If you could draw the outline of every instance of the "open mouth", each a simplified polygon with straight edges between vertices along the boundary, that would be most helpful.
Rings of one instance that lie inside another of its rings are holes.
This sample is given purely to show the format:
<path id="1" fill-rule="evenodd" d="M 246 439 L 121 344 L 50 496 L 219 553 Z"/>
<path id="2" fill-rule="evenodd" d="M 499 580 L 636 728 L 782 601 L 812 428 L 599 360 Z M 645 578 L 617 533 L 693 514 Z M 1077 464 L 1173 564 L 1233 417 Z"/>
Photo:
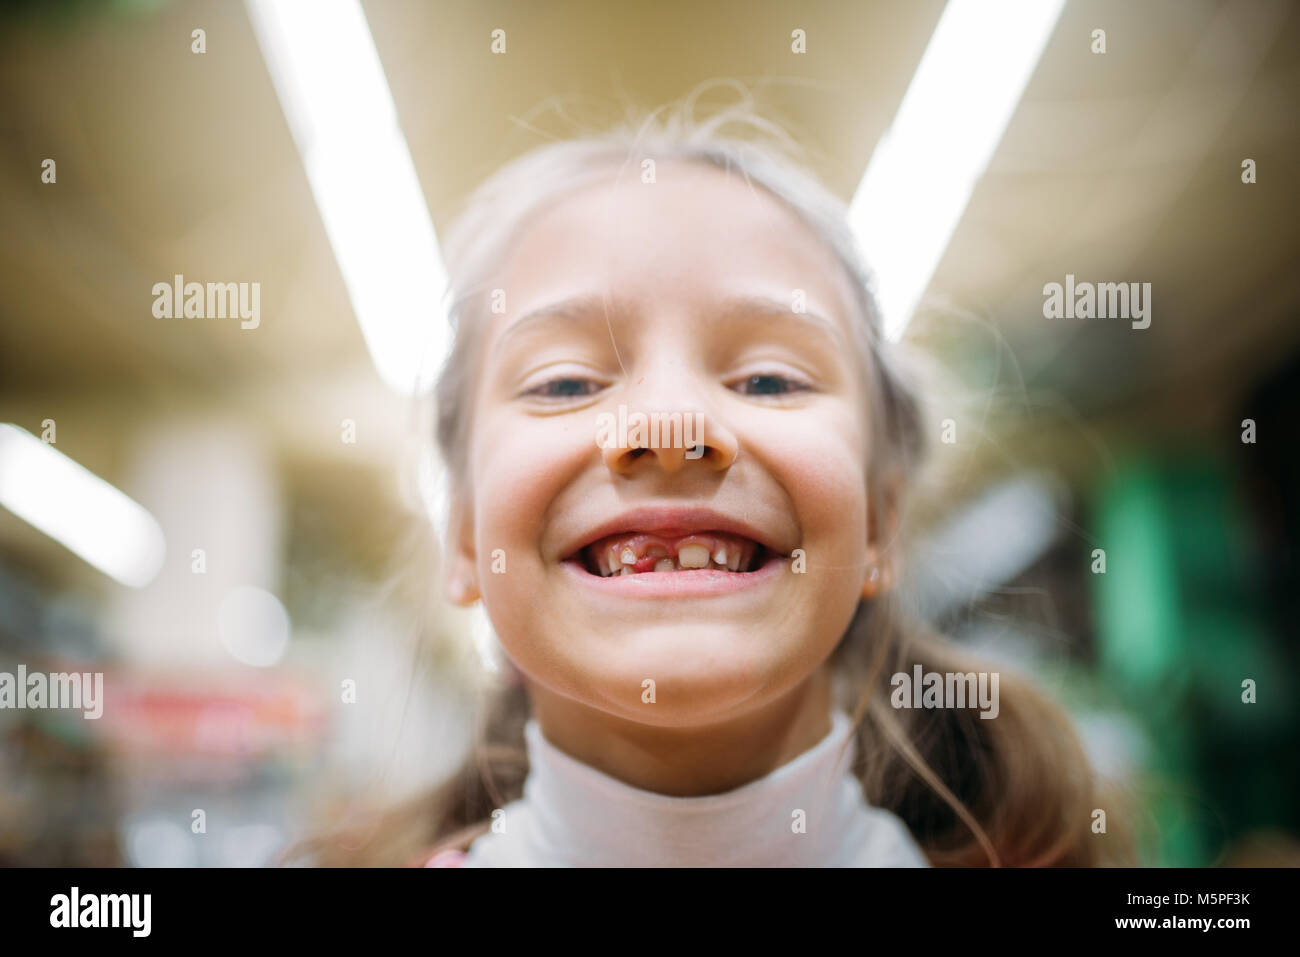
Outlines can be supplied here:
<path id="1" fill-rule="evenodd" d="M 733 533 L 709 531 L 692 533 L 680 536 L 629 532 L 606 536 L 582 548 L 572 558 L 590 574 L 606 578 L 620 576 L 702 570 L 743 574 L 755 571 L 763 566 L 770 554 L 768 548 L 753 540 Z"/>

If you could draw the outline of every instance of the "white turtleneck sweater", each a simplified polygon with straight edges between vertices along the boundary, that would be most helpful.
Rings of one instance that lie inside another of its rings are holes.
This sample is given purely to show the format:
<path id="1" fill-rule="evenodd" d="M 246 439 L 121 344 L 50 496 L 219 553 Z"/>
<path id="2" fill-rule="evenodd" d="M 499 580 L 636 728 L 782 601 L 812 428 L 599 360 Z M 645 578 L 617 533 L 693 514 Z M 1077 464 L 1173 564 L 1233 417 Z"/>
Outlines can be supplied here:
<path id="1" fill-rule="evenodd" d="M 535 719 L 524 726 L 530 767 L 522 798 L 507 805 L 491 831 L 471 845 L 464 867 L 626 866 L 831 867 L 928 866 L 904 822 L 890 812 L 867 805 L 859 782 L 851 773 L 855 744 L 850 717 L 835 708 L 830 733 L 817 745 L 760 779 L 721 794 L 698 797 L 672 797 L 632 787 L 560 751 L 544 738 Z"/>

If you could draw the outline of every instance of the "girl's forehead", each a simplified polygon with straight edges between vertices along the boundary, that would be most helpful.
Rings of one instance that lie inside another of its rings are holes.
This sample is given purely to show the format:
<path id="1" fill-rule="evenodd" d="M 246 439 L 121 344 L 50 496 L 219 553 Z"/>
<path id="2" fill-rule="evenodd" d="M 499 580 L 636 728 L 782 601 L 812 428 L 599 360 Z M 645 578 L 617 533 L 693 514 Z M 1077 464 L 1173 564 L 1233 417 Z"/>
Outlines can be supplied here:
<path id="1" fill-rule="evenodd" d="M 705 295 L 712 291 L 729 295 L 756 290 L 735 287 L 761 285 L 767 295 L 790 297 L 796 289 L 823 300 L 824 308 L 849 315 L 854 299 L 846 275 L 830 246 L 801 217 L 766 190 L 745 180 L 743 173 L 678 160 L 659 162 L 648 174 L 633 164 L 609 177 L 565 193 L 539 210 L 518 232 L 500 275 L 514 306 L 534 296 L 577 291 L 557 286 L 614 286 L 626 297 L 663 292 L 666 283 Z"/>
<path id="2" fill-rule="evenodd" d="M 805 239 L 816 240 L 793 212 L 765 190 L 745 181 L 743 174 L 702 164 L 670 159 L 640 174 L 633 165 L 561 194 L 534 217 L 531 230 L 571 229 L 577 224 L 605 238 L 621 238 L 633 243 L 646 238 L 639 228 L 709 239 L 730 235 L 736 237 L 769 229 L 779 232 L 800 231 L 810 233 Z"/>

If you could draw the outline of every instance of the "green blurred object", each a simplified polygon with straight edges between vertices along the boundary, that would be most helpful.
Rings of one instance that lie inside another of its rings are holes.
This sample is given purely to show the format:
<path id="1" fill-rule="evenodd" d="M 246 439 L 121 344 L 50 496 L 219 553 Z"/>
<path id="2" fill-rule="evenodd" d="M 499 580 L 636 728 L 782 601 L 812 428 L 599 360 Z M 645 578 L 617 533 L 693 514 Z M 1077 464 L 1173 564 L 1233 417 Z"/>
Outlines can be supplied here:
<path id="1" fill-rule="evenodd" d="M 1214 863 L 1228 845 L 1252 829 L 1286 825 L 1297 804 L 1293 770 L 1278 766 L 1277 754 L 1293 755 L 1294 708 L 1290 678 L 1277 637 L 1269 631 L 1266 600 L 1249 525 L 1227 468 L 1210 458 L 1174 461 L 1133 460 L 1096 491 L 1093 503 L 1096 546 L 1105 549 L 1105 574 L 1093 574 L 1101 674 L 1148 734 L 1153 758 L 1141 787 L 1147 818 L 1155 827 L 1155 864 L 1197 867 Z M 1244 703 L 1243 681 L 1255 682 L 1256 704 Z"/>

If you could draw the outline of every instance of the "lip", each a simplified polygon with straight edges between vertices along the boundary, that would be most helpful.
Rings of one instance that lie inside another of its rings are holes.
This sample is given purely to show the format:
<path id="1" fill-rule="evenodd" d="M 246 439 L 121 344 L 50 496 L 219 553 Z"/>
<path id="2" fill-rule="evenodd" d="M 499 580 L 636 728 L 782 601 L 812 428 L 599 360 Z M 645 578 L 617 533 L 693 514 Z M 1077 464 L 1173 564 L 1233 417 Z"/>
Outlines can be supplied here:
<path id="1" fill-rule="evenodd" d="M 578 562 L 567 560 L 561 562 L 562 570 L 583 587 L 591 588 L 595 593 L 622 598 L 645 598 L 650 599 L 703 597 L 728 594 L 763 585 L 781 576 L 786 568 L 785 556 L 771 552 L 762 566 L 753 572 L 736 572 L 701 569 L 604 577 L 587 572 Z"/>
<path id="2" fill-rule="evenodd" d="M 566 563 L 584 548 L 605 537 L 625 532 L 641 532 L 668 537 L 683 537 L 690 534 L 712 531 L 728 533 L 748 538 L 765 547 L 776 558 L 785 558 L 789 552 L 767 534 L 744 521 L 709 508 L 653 507 L 648 506 L 631 510 L 583 532 L 565 545 L 560 552 L 560 560 Z M 675 572 L 674 575 L 707 574 L 704 570 Z M 739 573 L 723 572 L 734 577 Z"/>

